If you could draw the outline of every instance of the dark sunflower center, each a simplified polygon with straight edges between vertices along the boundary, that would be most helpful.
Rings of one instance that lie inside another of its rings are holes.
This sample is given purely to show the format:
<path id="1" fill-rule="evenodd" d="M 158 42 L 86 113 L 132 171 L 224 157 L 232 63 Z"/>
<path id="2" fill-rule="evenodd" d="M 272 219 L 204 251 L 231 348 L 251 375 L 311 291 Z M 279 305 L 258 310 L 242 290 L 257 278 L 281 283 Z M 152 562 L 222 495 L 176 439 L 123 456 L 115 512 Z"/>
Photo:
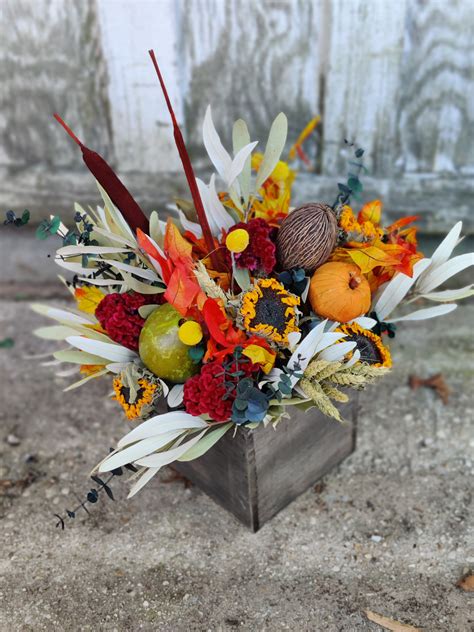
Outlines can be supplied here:
<path id="1" fill-rule="evenodd" d="M 121 391 L 121 393 L 128 404 L 134 404 L 140 401 L 141 398 L 145 389 L 141 388 L 138 389 L 136 398 L 134 402 L 130 402 L 130 388 L 125 386 L 122 386 Z"/>
<path id="2" fill-rule="evenodd" d="M 260 323 L 272 325 L 278 332 L 285 331 L 286 323 L 286 319 L 285 314 L 287 306 L 281 302 L 276 292 L 269 288 L 262 288 L 262 297 L 259 298 L 255 306 L 255 316 L 250 324 L 252 327 Z"/>
<path id="3" fill-rule="evenodd" d="M 383 359 L 375 343 L 370 339 L 363 335 L 357 334 L 353 334 L 344 339 L 344 341 L 351 342 L 356 342 L 356 344 L 361 356 L 360 360 L 369 364 L 377 364 L 382 363 Z"/>

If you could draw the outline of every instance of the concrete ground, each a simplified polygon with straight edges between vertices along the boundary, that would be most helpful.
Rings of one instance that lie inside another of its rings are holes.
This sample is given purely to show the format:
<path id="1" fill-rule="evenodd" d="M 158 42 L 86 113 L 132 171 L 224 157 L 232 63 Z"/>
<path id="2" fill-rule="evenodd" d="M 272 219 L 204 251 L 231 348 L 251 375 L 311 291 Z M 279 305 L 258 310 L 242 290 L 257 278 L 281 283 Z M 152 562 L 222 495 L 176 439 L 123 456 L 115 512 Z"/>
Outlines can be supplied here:
<path id="1" fill-rule="evenodd" d="M 68 523 L 64 532 L 56 529 L 53 514 L 75 504 L 74 494 L 88 490 L 88 472 L 126 428 L 116 404 L 105 397 L 111 386 L 105 381 L 68 393 L 61 392 L 69 381 L 55 378 L 51 369 L 28 357 L 48 350 L 55 344 L 33 338 L 30 331 L 45 321 L 29 311 L 27 298 L 41 295 L 56 305 L 58 289 L 51 280 L 56 271 L 45 257 L 51 243 L 29 253 L 26 236 L 1 241 L 2 269 L 0 311 L 0 340 L 11 336 L 14 347 L 0 349 L 0 631 L 203 631 L 210 630 L 350 632 L 382 630 L 365 616 L 366 609 L 428 632 L 466 632 L 473 629 L 472 596 L 455 585 L 474 564 L 471 498 L 474 456 L 473 417 L 473 339 L 474 305 L 466 305 L 442 319 L 404 325 L 392 346 L 396 367 L 381 385 L 362 394 L 357 450 L 348 460 L 253 535 L 198 490 L 170 480 L 169 470 L 131 501 L 125 500 L 127 486 L 123 478 L 112 481 L 116 502 L 104 499 Z M 407 384 L 411 372 L 425 377 L 442 372 L 452 392 L 447 406 L 429 389 L 410 390 Z"/>

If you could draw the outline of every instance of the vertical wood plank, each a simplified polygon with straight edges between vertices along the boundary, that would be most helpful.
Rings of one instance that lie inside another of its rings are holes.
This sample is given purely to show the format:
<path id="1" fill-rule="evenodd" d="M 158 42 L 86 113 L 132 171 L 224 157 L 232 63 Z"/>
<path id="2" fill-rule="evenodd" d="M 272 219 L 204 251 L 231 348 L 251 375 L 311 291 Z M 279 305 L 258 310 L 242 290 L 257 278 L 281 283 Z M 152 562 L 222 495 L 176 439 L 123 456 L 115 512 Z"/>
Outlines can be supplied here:
<path id="1" fill-rule="evenodd" d="M 353 452 L 355 445 L 358 402 L 357 396 L 350 394 L 351 401 L 339 408 L 346 422 L 342 424 L 325 416 L 316 409 L 305 412 L 291 409 L 291 418 L 281 422 L 275 431 L 269 428 L 258 427 L 254 432 L 258 519 L 255 527 L 260 528 L 275 515 L 326 474 L 336 467 L 340 462 Z"/>
<path id="2" fill-rule="evenodd" d="M 82 163 L 79 152 L 65 137 L 52 117 L 53 112 L 59 111 L 85 142 L 90 142 L 99 151 L 107 155 L 111 145 L 111 139 L 106 88 L 107 82 L 106 67 L 102 55 L 94 0 L 1 0 L 2 15 L 0 41 L 0 82 L 2 86 L 0 100 L 0 165 L 14 168 L 37 167 L 43 170 L 71 168 L 78 168 Z"/>
<path id="3" fill-rule="evenodd" d="M 206 453 L 198 459 L 187 462 L 174 462 L 172 467 L 190 480 L 215 501 L 232 513 L 243 523 L 254 531 L 258 526 L 258 508 L 256 504 L 256 483 L 255 460 L 253 454 L 253 436 L 248 432 L 240 430 L 235 435 L 230 431 L 223 437 Z"/>
<path id="4" fill-rule="evenodd" d="M 121 172 L 144 171 L 150 173 L 178 170 L 180 166 L 179 158 L 174 144 L 171 123 L 156 75 L 148 54 L 149 49 L 154 48 L 178 119 L 183 120 L 183 110 L 180 89 L 180 70 L 177 44 L 179 29 L 178 20 L 178 4 L 173 0 L 161 0 L 153 2 L 146 0 L 99 0 L 99 14 L 103 46 L 109 72 L 109 100 L 117 167 Z"/>
<path id="5" fill-rule="evenodd" d="M 366 150 L 367 163 L 372 173 L 379 175 L 388 175 L 393 171 L 395 159 L 394 141 L 396 133 L 397 114 L 396 109 L 397 95 L 400 88 L 399 78 L 404 32 L 406 4 L 405 0 L 391 2 L 380 0 L 332 0 L 326 3 L 330 28 L 327 64 L 325 76 L 325 91 L 323 119 L 323 174 L 335 176 L 346 172 L 346 157 L 342 151 L 345 138 L 358 141 Z"/>
<path id="6" fill-rule="evenodd" d="M 399 162 L 407 172 L 423 172 L 474 173 L 474 8 L 471 2 L 463 0 L 454 0 L 448 3 L 443 0 L 408 0 L 406 34 L 402 67 L 401 88 L 398 121 L 400 153 Z"/>
<path id="7" fill-rule="evenodd" d="M 186 97 L 186 120 L 188 135 L 196 152 L 202 154 L 201 126 L 206 106 L 211 102 L 215 116 L 215 121 L 224 142 L 230 145 L 232 123 L 241 116 L 247 121 L 252 138 L 262 141 L 259 149 L 263 150 L 271 121 L 282 109 L 288 115 L 290 126 L 290 138 L 295 136 L 319 108 L 319 88 L 320 56 L 318 48 L 319 36 L 322 23 L 322 2 L 301 0 L 264 0 L 256 3 L 251 0 L 184 0 L 182 16 L 182 50 L 185 67 L 184 86 Z"/>

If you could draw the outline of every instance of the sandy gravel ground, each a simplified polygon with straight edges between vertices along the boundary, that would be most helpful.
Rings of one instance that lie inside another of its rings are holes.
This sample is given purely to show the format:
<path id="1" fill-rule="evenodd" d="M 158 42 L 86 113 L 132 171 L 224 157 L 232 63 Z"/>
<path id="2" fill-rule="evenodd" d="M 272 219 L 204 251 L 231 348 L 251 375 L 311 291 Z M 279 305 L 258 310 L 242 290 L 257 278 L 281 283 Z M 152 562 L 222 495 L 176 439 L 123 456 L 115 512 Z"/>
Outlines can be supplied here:
<path id="1" fill-rule="evenodd" d="M 367 609 L 428 632 L 466 632 L 473 629 L 472 596 L 456 587 L 456 582 L 474 563 L 471 503 L 474 454 L 473 417 L 473 339 L 474 305 L 465 306 L 443 319 L 405 326 L 393 346 L 397 367 L 381 386 L 362 395 L 357 452 L 254 536 L 194 487 L 187 490 L 181 481 L 169 482 L 169 470 L 133 500 L 125 501 L 127 485 L 123 478 L 114 481 L 115 503 L 105 499 L 68 524 L 64 533 L 55 528 L 53 514 L 75 503 L 74 494 L 88 490 L 88 472 L 125 428 L 115 403 L 105 398 L 110 386 L 102 381 L 85 390 L 61 393 L 68 381 L 54 377 L 52 368 L 43 368 L 26 356 L 43 352 L 52 345 L 34 338 L 28 332 L 45 321 L 28 310 L 26 301 L 0 300 L 0 338 L 13 337 L 15 346 L 0 350 L 0 552 L 0 631 L 205 631 L 210 630 L 350 632 L 382 630 L 364 616 Z M 425 376 L 442 371 L 452 392 L 446 407 L 431 389 L 412 391 L 406 386 L 410 372 Z"/>

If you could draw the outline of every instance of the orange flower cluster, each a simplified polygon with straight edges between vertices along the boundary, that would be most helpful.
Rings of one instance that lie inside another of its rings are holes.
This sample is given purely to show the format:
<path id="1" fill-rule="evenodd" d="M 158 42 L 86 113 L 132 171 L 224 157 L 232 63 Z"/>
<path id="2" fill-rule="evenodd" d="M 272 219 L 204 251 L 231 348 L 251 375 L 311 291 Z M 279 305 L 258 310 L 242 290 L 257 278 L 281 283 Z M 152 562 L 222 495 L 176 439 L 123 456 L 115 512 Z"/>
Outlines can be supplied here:
<path id="1" fill-rule="evenodd" d="M 330 260 L 348 262 L 357 264 L 362 272 L 368 279 L 372 293 L 381 285 L 391 279 L 397 271 L 412 276 L 414 264 L 424 256 L 417 250 L 416 228 L 407 226 L 418 218 L 415 216 L 405 217 L 386 227 L 381 226 L 382 201 L 374 200 L 364 205 L 356 217 L 349 205 L 343 208 L 339 222 L 340 227 L 347 234 L 347 241 L 333 252 Z"/>

